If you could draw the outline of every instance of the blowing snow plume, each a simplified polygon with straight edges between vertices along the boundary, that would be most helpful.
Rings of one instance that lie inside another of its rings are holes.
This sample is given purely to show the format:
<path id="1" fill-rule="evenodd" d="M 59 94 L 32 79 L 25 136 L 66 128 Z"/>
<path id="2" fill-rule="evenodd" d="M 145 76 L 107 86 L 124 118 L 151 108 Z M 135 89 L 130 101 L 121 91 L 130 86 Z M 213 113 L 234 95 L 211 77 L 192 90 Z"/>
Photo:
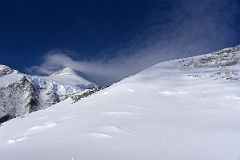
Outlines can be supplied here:
<path id="1" fill-rule="evenodd" d="M 68 67 L 72 68 L 81 72 L 92 81 L 99 85 L 109 85 L 125 77 L 136 73 L 146 68 L 159 62 L 177 58 L 192 56 L 205 53 L 222 48 L 222 46 L 230 46 L 236 44 L 232 44 L 232 39 L 235 39 L 237 35 L 231 26 L 234 25 L 235 18 L 239 15 L 238 2 L 231 0 L 227 2 L 223 0 L 213 0 L 193 1 L 189 0 L 181 1 L 172 0 L 167 2 L 169 10 L 160 12 L 157 8 L 152 10 L 150 17 L 147 21 L 146 25 L 140 26 L 138 30 L 136 30 L 135 36 L 124 44 L 120 44 L 111 48 L 101 52 L 102 58 L 94 59 L 90 60 L 72 59 L 68 51 L 62 50 L 53 50 L 47 53 L 43 60 L 43 63 L 38 66 L 31 67 L 30 71 L 33 73 L 50 74 L 59 69 L 59 68 Z M 114 53 L 114 56 L 110 58 L 105 57 L 109 52 Z M 164 19 L 159 18 L 161 14 L 167 14 Z M 156 2 L 156 6 L 158 6 L 158 2 Z"/>

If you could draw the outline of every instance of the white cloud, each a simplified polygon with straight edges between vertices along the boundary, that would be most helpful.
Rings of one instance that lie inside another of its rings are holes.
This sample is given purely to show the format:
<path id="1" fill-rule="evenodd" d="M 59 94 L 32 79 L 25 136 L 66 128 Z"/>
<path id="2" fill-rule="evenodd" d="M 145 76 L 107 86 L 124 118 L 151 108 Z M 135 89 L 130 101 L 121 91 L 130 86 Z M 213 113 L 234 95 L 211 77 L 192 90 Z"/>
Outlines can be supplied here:
<path id="1" fill-rule="evenodd" d="M 75 60 L 68 56 L 66 51 L 52 50 L 44 57 L 44 62 L 38 66 L 34 66 L 30 69 L 32 73 L 41 73 L 50 74 L 60 68 L 65 67 L 70 67 L 81 72 L 90 79 L 101 85 L 108 85 L 129 75 L 135 74 L 143 69 L 159 62 L 176 58 L 191 56 L 219 49 L 229 43 L 236 36 L 231 26 L 239 10 L 237 5 L 234 0 L 229 0 L 232 2 L 227 2 L 223 0 L 207 0 L 197 1 L 185 0 L 171 12 L 168 16 L 170 20 L 166 23 L 161 23 L 157 14 L 153 14 L 151 18 L 151 22 L 144 27 L 148 29 L 140 30 L 137 35 L 129 43 L 128 47 L 123 48 L 114 53 L 115 57 L 109 59 L 103 58 L 96 60 L 89 61 Z M 150 25 L 150 23 L 154 21 L 154 25 Z M 180 1 L 172 0 L 174 2 L 178 2 Z"/>

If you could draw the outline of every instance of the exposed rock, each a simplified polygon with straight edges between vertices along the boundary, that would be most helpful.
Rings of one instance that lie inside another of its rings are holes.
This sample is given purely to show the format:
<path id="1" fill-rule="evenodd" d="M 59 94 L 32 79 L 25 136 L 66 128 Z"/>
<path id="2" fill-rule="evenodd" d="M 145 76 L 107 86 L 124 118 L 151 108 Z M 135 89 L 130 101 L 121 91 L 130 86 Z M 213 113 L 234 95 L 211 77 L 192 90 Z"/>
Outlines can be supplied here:
<path id="1" fill-rule="evenodd" d="M 217 79 L 236 80 L 240 78 L 240 73 L 232 68 L 232 67 L 236 65 L 240 65 L 240 46 L 235 46 L 237 47 L 228 48 L 208 54 L 199 56 L 182 59 L 178 61 L 177 67 L 182 70 L 190 70 L 194 68 L 196 69 L 207 68 L 211 68 L 211 71 L 205 72 L 199 73 L 201 72 L 195 73 L 189 73 L 187 76 L 199 78 L 205 78 L 207 77 Z"/>
<path id="2" fill-rule="evenodd" d="M 74 102 L 75 103 L 83 98 L 87 97 L 93 94 L 94 93 L 95 93 L 105 88 L 101 87 L 98 87 L 96 88 L 90 89 L 82 92 L 82 93 L 70 96 L 71 98 Z"/>

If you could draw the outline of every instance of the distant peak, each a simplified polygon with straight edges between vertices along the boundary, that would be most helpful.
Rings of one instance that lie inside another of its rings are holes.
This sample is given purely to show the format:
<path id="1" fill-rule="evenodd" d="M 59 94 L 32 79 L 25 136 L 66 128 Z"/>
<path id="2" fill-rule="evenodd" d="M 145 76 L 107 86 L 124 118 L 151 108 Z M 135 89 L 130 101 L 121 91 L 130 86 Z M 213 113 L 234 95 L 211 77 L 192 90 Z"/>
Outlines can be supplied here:
<path id="1" fill-rule="evenodd" d="M 77 85 L 90 86 L 88 85 L 92 86 L 96 86 L 95 84 L 89 81 L 83 77 L 82 76 L 80 72 L 76 70 L 72 69 L 68 67 L 66 67 L 56 72 L 49 76 L 50 79 L 61 84 L 68 85 Z"/>
<path id="2" fill-rule="evenodd" d="M 51 75 L 65 75 L 72 74 L 70 75 L 75 74 L 77 73 L 72 69 L 68 67 L 66 67 L 62 69 L 57 71 Z"/>
<path id="3" fill-rule="evenodd" d="M 67 72 L 72 72 L 74 70 L 72 68 L 66 67 L 61 70 Z"/>

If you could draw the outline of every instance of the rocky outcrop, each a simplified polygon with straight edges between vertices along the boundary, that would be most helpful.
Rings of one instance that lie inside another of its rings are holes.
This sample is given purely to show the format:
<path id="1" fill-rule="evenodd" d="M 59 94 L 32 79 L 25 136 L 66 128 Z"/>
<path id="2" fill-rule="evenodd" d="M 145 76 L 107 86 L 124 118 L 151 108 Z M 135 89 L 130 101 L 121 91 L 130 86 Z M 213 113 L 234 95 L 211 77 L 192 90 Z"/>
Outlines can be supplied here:
<path id="1" fill-rule="evenodd" d="M 182 70 L 190 70 L 194 71 L 193 69 L 199 70 L 198 71 L 197 73 L 190 73 L 186 76 L 198 78 L 210 78 L 219 79 L 234 80 L 238 80 L 240 77 L 240 72 L 233 67 L 240 64 L 240 46 L 234 46 L 236 47 L 227 48 L 208 54 L 194 57 L 186 58 L 179 60 L 176 67 Z M 203 68 L 209 68 L 208 72 L 204 72 Z"/>
<path id="2" fill-rule="evenodd" d="M 32 112 L 37 110 L 40 108 L 39 103 L 35 95 L 33 86 L 31 84 L 27 79 L 26 77 L 22 76 L 22 78 L 17 83 L 15 82 L 10 84 L 6 87 L 4 87 L 0 88 L 0 98 L 1 96 L 0 103 L 0 119 L 2 119 L 2 121 L 6 120 Z"/>
<path id="3" fill-rule="evenodd" d="M 188 58 L 182 59 L 179 62 L 179 68 L 184 69 L 209 67 L 212 68 L 222 68 L 235 65 L 240 64 L 240 46 L 235 46 L 237 47 L 226 48 L 222 50 L 218 51 L 208 54 L 205 55 Z"/>
<path id="4" fill-rule="evenodd" d="M 79 94 L 77 94 L 70 96 L 71 98 L 74 102 L 75 103 L 83 98 L 87 97 L 99 91 L 105 89 L 102 87 L 95 87 L 97 88 L 89 89 L 84 91 Z"/>

